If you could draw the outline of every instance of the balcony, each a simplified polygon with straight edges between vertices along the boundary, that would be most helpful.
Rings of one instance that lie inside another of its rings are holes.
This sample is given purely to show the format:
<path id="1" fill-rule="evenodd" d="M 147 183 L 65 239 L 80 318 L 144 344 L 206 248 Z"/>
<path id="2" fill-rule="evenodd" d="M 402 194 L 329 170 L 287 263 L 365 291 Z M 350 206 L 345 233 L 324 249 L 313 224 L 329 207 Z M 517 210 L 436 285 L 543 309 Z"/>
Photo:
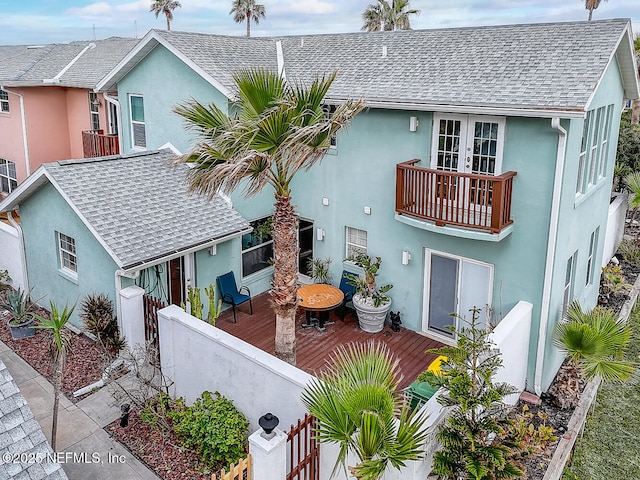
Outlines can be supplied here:
<path id="1" fill-rule="evenodd" d="M 104 134 L 104 130 L 90 130 L 82 132 L 84 158 L 88 158 L 113 155 L 119 154 L 118 136 L 114 134 Z"/>
<path id="2" fill-rule="evenodd" d="M 517 172 L 507 172 L 497 176 L 477 174 L 471 174 L 430 169 L 416 166 L 420 159 L 414 159 L 397 165 L 396 182 L 396 214 L 402 216 L 408 216 L 432 222 L 438 227 L 448 226 L 474 230 L 496 235 L 513 223 L 511 216 L 512 183 Z"/>

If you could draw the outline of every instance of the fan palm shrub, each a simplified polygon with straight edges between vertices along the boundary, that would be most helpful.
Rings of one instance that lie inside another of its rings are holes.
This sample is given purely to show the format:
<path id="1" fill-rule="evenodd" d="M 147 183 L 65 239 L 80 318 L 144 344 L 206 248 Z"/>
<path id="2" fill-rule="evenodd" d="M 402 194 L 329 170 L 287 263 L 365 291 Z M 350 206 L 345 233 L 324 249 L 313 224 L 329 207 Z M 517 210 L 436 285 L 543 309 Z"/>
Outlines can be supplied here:
<path id="1" fill-rule="evenodd" d="M 631 337 L 631 331 L 627 323 L 610 310 L 599 306 L 587 311 L 583 310 L 579 302 L 575 301 L 568 306 L 564 321 L 555 326 L 553 344 L 566 355 L 567 361 L 559 373 L 556 382 L 550 389 L 550 393 L 554 395 L 556 401 L 562 408 L 576 407 L 580 393 L 576 388 L 567 387 L 566 382 L 575 382 L 576 376 L 584 375 L 587 380 L 599 377 L 606 381 L 627 381 L 635 371 L 636 364 L 624 359 Z M 568 369 L 573 373 L 569 376 L 562 371 Z"/>
<path id="2" fill-rule="evenodd" d="M 348 468 L 355 477 L 361 480 L 378 480 L 389 466 L 399 469 L 408 461 L 421 459 L 427 433 L 424 424 L 426 419 L 409 410 L 398 387 L 398 359 L 393 357 L 385 344 L 371 342 L 367 344 L 349 344 L 338 349 L 330 359 L 328 368 L 306 387 L 301 400 L 318 421 L 317 436 L 320 441 L 337 444 L 340 450 L 332 475 L 335 475 L 341 464 L 347 470 L 347 456 L 351 451 L 358 459 L 358 464 Z"/>

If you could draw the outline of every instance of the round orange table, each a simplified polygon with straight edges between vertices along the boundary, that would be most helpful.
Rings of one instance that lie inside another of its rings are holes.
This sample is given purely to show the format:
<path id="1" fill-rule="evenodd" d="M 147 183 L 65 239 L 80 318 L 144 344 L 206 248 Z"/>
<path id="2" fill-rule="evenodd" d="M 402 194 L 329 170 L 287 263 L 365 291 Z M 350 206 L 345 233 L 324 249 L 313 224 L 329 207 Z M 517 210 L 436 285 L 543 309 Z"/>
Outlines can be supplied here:
<path id="1" fill-rule="evenodd" d="M 344 298 L 344 294 L 339 288 L 326 284 L 312 284 L 302 286 L 298 288 L 299 305 L 306 309 L 306 324 L 301 325 L 304 329 L 315 325 L 319 331 L 324 331 L 325 324 L 329 324 L 328 320 L 329 312 L 341 304 Z M 311 313 L 318 313 L 317 321 L 313 323 Z"/>

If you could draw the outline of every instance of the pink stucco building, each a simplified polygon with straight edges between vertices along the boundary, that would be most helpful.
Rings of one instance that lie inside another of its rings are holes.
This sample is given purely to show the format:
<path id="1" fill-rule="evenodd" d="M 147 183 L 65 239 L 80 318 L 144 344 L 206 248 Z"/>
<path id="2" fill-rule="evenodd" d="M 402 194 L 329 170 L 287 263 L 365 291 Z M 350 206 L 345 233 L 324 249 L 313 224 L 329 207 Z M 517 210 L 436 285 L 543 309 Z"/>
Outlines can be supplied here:
<path id="1" fill-rule="evenodd" d="M 113 68 L 135 44 L 137 40 L 112 37 L 104 40 L 35 46 L 14 45 L 0 46 L 0 198 L 9 193 L 42 163 L 71 158 L 79 158 L 118 153 L 117 103 L 107 95 L 92 91 L 101 78 Z"/>

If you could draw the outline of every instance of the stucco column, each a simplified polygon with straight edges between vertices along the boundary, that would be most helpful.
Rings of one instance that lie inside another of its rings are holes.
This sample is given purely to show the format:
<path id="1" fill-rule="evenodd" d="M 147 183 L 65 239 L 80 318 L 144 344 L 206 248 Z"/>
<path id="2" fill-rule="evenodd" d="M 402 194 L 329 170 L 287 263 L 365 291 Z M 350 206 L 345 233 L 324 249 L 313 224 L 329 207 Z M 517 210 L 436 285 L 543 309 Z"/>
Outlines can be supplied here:
<path id="1" fill-rule="evenodd" d="M 137 286 L 129 286 L 120 291 L 121 320 L 122 330 L 122 336 L 126 339 L 128 346 L 132 349 L 138 345 L 145 347 L 145 331 L 144 320 L 143 299 L 144 289 Z"/>
<path id="2" fill-rule="evenodd" d="M 276 428 L 272 431 L 276 434 L 270 440 L 263 437 L 263 430 L 259 429 L 252 434 L 249 438 L 249 451 L 252 457 L 253 469 L 253 478 L 263 480 L 281 480 L 286 477 L 286 447 L 287 435 L 282 431 Z"/>

